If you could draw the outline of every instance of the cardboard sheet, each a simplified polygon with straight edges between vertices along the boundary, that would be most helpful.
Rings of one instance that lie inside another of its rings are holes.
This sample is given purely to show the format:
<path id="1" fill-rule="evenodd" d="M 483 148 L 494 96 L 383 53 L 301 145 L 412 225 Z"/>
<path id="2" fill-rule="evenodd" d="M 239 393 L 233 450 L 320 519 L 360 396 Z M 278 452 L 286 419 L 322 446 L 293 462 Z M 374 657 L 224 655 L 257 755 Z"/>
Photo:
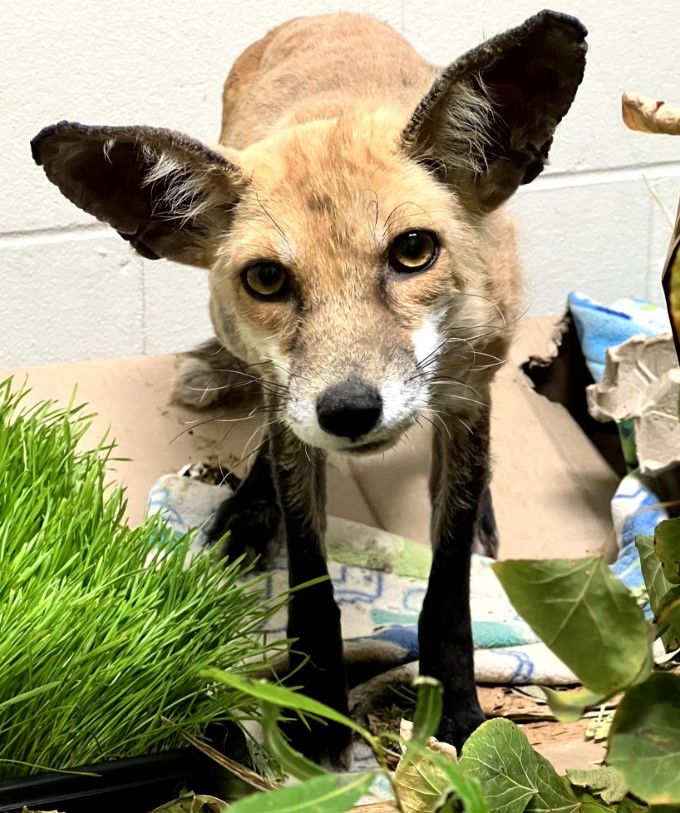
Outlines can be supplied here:
<path id="1" fill-rule="evenodd" d="M 492 486 L 501 538 L 502 557 L 576 557 L 599 550 L 612 541 L 609 502 L 617 483 L 617 478 L 564 408 L 535 393 L 519 368 L 530 354 L 545 354 L 555 320 L 527 319 L 510 362 L 499 371 L 494 390 L 494 411 L 492 425 L 494 469 Z M 35 399 L 50 398 L 65 403 L 77 384 L 77 402 L 86 401 L 97 414 L 93 427 L 93 438 L 109 429 L 118 442 L 119 455 L 132 460 L 115 464 L 114 476 L 128 487 L 130 520 L 140 521 L 149 489 L 161 474 L 176 472 L 185 464 L 202 460 L 243 473 L 258 441 L 259 416 L 248 417 L 248 408 L 194 412 L 169 402 L 177 364 L 176 355 L 87 362 L 4 371 L 2 377 L 12 371 L 18 384 L 26 375 Z M 360 463 L 340 461 L 329 466 L 329 513 L 373 525 L 427 543 L 429 524 L 427 481 L 429 461 L 429 434 L 424 430 L 415 430 L 393 451 L 381 458 L 370 458 Z"/>

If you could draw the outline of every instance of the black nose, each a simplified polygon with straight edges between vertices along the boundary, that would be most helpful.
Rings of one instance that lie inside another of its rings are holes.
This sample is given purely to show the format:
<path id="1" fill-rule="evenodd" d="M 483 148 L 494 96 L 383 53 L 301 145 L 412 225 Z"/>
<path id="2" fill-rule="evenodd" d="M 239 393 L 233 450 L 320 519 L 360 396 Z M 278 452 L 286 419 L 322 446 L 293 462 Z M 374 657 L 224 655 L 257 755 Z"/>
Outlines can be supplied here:
<path id="1" fill-rule="evenodd" d="M 356 378 L 351 378 L 341 384 L 331 387 L 317 400 L 317 416 L 321 428 L 330 434 L 355 440 L 369 432 L 378 423 L 382 413 L 382 399 L 376 388 Z"/>

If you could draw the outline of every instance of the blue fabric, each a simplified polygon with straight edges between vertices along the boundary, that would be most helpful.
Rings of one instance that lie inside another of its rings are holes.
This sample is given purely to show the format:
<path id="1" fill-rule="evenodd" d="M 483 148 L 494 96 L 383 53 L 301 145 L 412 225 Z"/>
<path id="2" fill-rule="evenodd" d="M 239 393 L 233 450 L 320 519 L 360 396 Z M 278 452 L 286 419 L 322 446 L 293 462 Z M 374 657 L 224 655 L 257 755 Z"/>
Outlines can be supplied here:
<path id="1" fill-rule="evenodd" d="M 568 304 L 586 363 L 596 382 L 600 381 L 604 373 L 606 349 L 620 344 L 635 335 L 644 334 L 651 336 L 670 330 L 670 324 L 667 310 L 642 300 L 632 299 L 622 299 L 607 307 L 582 294 L 573 292 L 568 297 Z"/>
<path id="2" fill-rule="evenodd" d="M 618 300 L 610 306 L 605 306 L 580 293 L 571 293 L 568 298 L 568 305 L 586 363 L 595 381 L 600 381 L 604 373 L 607 349 L 622 343 L 633 336 L 643 334 L 651 336 L 672 330 L 667 309 L 642 300 L 630 298 Z M 664 509 L 658 507 L 659 498 L 638 477 L 635 472 L 631 472 L 621 482 L 612 500 L 612 513 L 620 551 L 617 560 L 612 566 L 613 573 L 631 590 L 642 589 L 644 585 L 635 539 L 641 535 L 653 535 L 656 525 L 668 516 Z M 631 431 L 630 425 L 622 426 L 624 436 Z"/>

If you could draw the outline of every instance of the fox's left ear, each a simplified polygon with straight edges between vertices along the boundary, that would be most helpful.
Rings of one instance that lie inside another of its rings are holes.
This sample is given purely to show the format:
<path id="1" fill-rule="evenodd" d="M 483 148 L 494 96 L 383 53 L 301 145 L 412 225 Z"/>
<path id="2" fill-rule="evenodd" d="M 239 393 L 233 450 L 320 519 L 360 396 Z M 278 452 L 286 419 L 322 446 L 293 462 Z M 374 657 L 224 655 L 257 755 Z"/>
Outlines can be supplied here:
<path id="1" fill-rule="evenodd" d="M 429 166 L 458 193 L 467 207 L 479 213 L 489 212 L 509 198 L 519 185 L 531 182 L 543 169 L 556 127 L 570 107 L 584 73 L 587 29 L 575 18 L 552 11 L 543 11 L 516 28 L 495 37 L 465 55 L 445 69 L 418 107 L 402 135 L 403 147 L 413 159 Z"/>

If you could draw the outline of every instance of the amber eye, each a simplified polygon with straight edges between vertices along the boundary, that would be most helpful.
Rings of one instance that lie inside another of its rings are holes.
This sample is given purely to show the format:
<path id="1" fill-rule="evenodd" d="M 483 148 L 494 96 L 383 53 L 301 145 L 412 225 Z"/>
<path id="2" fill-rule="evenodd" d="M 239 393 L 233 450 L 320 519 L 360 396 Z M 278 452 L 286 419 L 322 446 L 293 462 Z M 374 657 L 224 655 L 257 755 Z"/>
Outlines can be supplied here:
<path id="1" fill-rule="evenodd" d="M 246 290 L 254 297 L 263 299 L 280 297 L 288 292 L 289 280 L 287 272 L 282 266 L 272 262 L 260 262 L 249 266 L 242 272 L 242 277 Z"/>
<path id="2" fill-rule="evenodd" d="M 389 250 L 388 261 L 393 270 L 402 273 L 411 273 L 423 271 L 427 268 L 436 260 L 439 249 L 439 243 L 435 234 L 429 231 L 417 230 L 412 230 L 403 233 L 395 238 Z"/>

